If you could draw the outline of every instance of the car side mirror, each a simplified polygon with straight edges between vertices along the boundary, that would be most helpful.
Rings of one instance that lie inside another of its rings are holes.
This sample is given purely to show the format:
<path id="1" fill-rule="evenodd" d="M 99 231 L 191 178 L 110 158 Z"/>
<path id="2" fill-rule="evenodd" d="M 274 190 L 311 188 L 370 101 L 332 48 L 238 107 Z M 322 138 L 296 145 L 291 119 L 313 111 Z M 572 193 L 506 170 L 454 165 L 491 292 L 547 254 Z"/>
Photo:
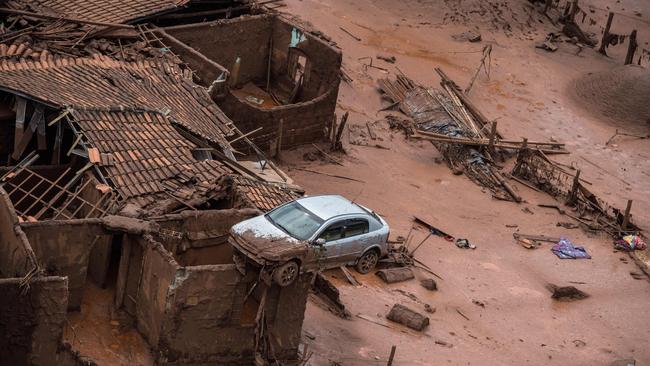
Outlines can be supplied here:
<path id="1" fill-rule="evenodd" d="M 324 246 L 326 242 L 326 240 L 322 238 L 320 238 L 316 239 L 313 243 L 314 245 L 319 246 Z"/>

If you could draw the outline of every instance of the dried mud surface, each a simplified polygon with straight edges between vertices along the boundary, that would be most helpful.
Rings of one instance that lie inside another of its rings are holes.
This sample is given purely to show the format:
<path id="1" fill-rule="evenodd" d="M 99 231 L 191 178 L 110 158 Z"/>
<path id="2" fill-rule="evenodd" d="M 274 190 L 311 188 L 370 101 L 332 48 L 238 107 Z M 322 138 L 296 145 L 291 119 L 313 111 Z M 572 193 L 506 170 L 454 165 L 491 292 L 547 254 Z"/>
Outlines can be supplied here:
<path id="1" fill-rule="evenodd" d="M 574 90 L 575 96 L 585 109 L 593 113 L 597 116 L 601 115 L 616 122 L 625 122 L 642 126 L 650 126 L 650 70 L 633 65 L 617 67 L 609 70 L 586 74 L 575 81 Z"/>
<path id="2" fill-rule="evenodd" d="M 298 15 L 331 37 L 343 51 L 343 68 L 354 81 L 341 83 L 337 114 L 349 112 L 350 140 L 384 146 L 390 150 L 348 144 L 347 134 L 343 135 L 347 155 L 337 155 L 345 166 L 302 160 L 311 147 L 283 152 L 283 168 L 310 194 L 342 194 L 382 214 L 391 226 L 391 238 L 408 235 L 413 216 L 422 217 L 449 234 L 469 239 L 478 249 L 463 250 L 439 237 L 432 237 L 419 249 L 416 257 L 443 279 L 417 269 L 413 280 L 389 285 L 373 274 L 353 274 L 363 285 L 352 287 L 339 270 L 328 271 L 325 275 L 339 287 L 341 298 L 352 319 L 342 319 L 309 302 L 302 337 L 314 353 L 309 365 L 385 365 L 392 345 L 397 345 L 395 365 L 605 365 L 617 360 L 635 358 L 638 364 L 650 364 L 650 351 L 642 341 L 650 337 L 649 316 L 650 284 L 645 276 L 636 278 L 629 273 L 640 271 L 626 253 L 614 252 L 611 240 L 605 236 L 556 226 L 569 218 L 536 205 L 554 203 L 554 199 L 512 181 L 526 202 L 519 205 L 494 200 L 464 176 L 455 176 L 440 160 L 440 155 L 428 142 L 406 141 L 401 130 L 389 130 L 385 115 L 403 117 L 397 112 L 377 112 L 390 104 L 377 93 L 377 80 L 401 72 L 425 85 L 436 87 L 440 84 L 433 67 L 440 67 L 464 89 L 479 65 L 483 45 L 493 45 L 490 78 L 481 72 L 469 95 L 489 119 L 497 119 L 500 133 L 511 139 L 557 140 L 565 143 L 572 154 L 551 159 L 580 169 L 595 194 L 618 207 L 625 206 L 626 199 L 634 199 L 634 223 L 650 228 L 650 145 L 648 141 L 618 136 L 610 145 L 604 145 L 617 128 L 636 134 L 650 134 L 649 126 L 594 114 L 575 94 L 576 80 L 622 68 L 621 47 L 609 49 L 607 58 L 588 48 L 577 55 L 577 47 L 563 42 L 554 54 L 533 47 L 556 29 L 544 17 L 532 14 L 529 28 L 526 0 L 503 0 L 510 10 L 499 7 L 503 19 L 515 18 L 508 32 L 494 24 L 492 1 L 287 0 L 286 12 Z M 588 249 L 592 260 L 561 260 L 551 253 L 549 243 L 531 251 L 518 245 L 511 235 L 515 232 L 567 237 Z M 396 302 L 429 316 L 431 324 L 420 334 L 385 320 Z M 650 2 L 637 0 L 606 1 L 594 0 L 580 3 L 621 12 L 649 22 Z M 578 288 L 591 296 L 575 302 L 557 302 L 546 287 L 548 283 Z M 482 33 L 482 43 L 458 42 L 451 37 L 470 29 Z M 396 56 L 396 64 L 373 60 L 378 69 L 362 65 L 368 60 L 359 58 L 379 55 Z M 290 168 L 299 167 L 357 179 L 351 181 Z M 434 278 L 439 291 L 428 291 L 419 284 L 426 278 Z M 650 26 L 634 22 L 645 42 L 650 35 Z M 615 19 L 615 30 L 626 31 L 626 18 Z M 608 12 L 597 10 L 588 14 L 604 22 Z M 425 230 L 414 231 L 414 244 L 425 238 Z M 365 133 L 369 121 L 377 139 Z M 341 27 L 355 35 L 361 42 L 346 34 Z M 448 18 L 460 11 L 454 22 Z"/>

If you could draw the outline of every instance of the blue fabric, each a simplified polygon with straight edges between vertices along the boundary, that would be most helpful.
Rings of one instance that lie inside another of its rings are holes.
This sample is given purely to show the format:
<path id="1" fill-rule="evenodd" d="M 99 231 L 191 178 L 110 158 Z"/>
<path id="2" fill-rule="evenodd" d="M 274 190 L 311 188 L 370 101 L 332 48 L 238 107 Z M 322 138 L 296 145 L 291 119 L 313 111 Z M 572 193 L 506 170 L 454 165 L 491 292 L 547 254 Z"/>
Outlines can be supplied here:
<path id="1" fill-rule="evenodd" d="M 560 241 L 551 248 L 552 252 L 556 254 L 559 258 L 564 259 L 591 259 L 591 256 L 589 255 L 584 247 L 574 246 L 569 239 L 561 238 Z"/>

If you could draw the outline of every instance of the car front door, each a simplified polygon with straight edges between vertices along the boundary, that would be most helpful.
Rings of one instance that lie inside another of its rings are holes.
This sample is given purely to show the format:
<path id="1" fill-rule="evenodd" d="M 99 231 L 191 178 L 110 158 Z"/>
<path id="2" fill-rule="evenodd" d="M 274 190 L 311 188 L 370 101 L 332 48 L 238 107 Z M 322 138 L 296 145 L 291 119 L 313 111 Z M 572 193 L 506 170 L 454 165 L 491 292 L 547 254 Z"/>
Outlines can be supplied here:
<path id="1" fill-rule="evenodd" d="M 344 240 L 345 220 L 339 220 L 330 224 L 318 235 L 318 239 L 326 240 L 323 246 L 319 260 L 323 264 L 321 265 L 329 266 L 333 263 L 337 262 L 340 255 L 340 247 Z"/>

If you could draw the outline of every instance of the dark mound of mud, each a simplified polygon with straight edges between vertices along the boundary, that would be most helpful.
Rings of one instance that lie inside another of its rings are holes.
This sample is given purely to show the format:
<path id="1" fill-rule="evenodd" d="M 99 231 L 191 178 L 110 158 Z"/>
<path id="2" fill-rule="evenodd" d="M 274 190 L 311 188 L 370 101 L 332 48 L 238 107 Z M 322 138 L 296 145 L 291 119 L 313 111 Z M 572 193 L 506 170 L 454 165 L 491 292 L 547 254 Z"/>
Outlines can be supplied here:
<path id="1" fill-rule="evenodd" d="M 552 284 L 548 284 L 547 287 L 552 293 L 552 298 L 558 301 L 568 301 L 581 300 L 589 297 L 589 295 L 578 289 L 572 286 L 560 287 Z"/>
<path id="2" fill-rule="evenodd" d="M 585 74 L 574 82 L 572 94 L 582 107 L 596 115 L 616 121 L 637 124 L 644 126 L 650 125 L 650 71 L 638 66 L 628 65 L 615 68 L 611 70 Z"/>

